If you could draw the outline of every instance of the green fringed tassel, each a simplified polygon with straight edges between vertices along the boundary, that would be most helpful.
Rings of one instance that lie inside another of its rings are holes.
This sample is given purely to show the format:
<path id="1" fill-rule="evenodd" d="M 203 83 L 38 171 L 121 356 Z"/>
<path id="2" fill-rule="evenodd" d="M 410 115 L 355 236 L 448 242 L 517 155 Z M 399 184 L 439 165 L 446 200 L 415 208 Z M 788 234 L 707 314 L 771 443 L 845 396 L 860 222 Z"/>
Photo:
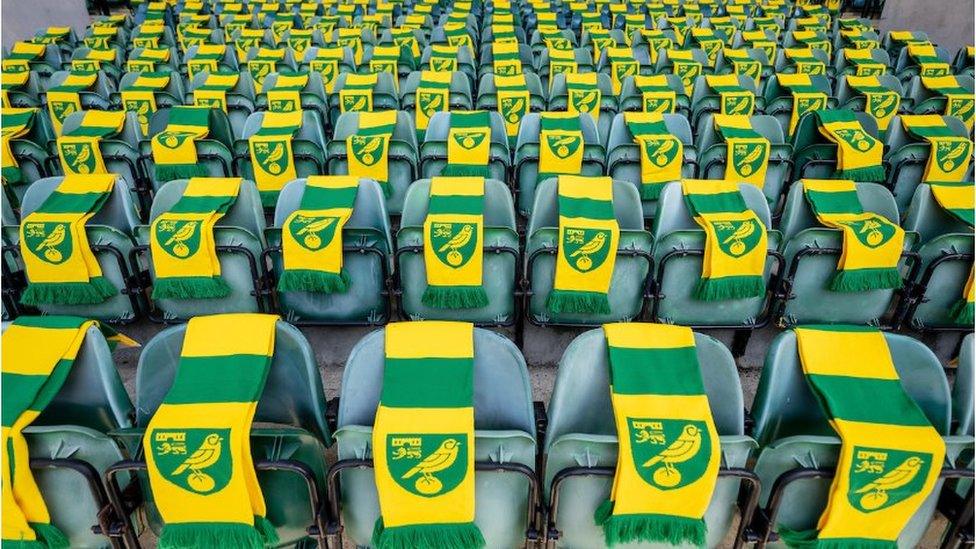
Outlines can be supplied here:
<path id="1" fill-rule="evenodd" d="M 842 179 L 847 179 L 860 182 L 884 182 L 886 179 L 886 173 L 884 167 L 882 165 L 843 170 L 839 168 L 835 173 L 835 178 Z"/>
<path id="2" fill-rule="evenodd" d="M 256 527 L 248 524 L 237 523 L 198 522 L 196 523 L 175 523 L 164 525 L 158 543 L 158 549 L 264 549 L 265 543 L 261 534 Z"/>
<path id="3" fill-rule="evenodd" d="M 974 303 L 970 302 L 965 299 L 961 299 L 952 306 L 949 312 L 950 318 L 957 324 L 969 326 L 973 325 L 976 315 L 974 309 Z"/>
<path id="4" fill-rule="evenodd" d="M 18 166 L 11 166 L 7 167 L 0 168 L 0 174 L 7 184 L 12 184 L 21 183 L 23 178 L 22 169 Z"/>
<path id="5" fill-rule="evenodd" d="M 803 530 L 793 530 L 781 525 L 776 529 L 782 541 L 788 546 L 795 549 L 897 549 L 897 542 L 893 541 L 876 540 L 860 538 L 841 538 L 822 540 L 817 538 L 818 533 L 817 529 Z"/>
<path id="6" fill-rule="evenodd" d="M 562 313 L 607 314 L 611 312 L 608 298 L 606 294 L 595 292 L 560 290 L 552 290 L 547 299 L 546 306 L 551 313 Z"/>
<path id="7" fill-rule="evenodd" d="M 881 289 L 898 289 L 902 287 L 903 283 L 901 276 L 895 268 L 866 268 L 868 269 L 837 270 L 830 282 L 829 289 L 836 292 L 858 292 Z"/>
<path id="8" fill-rule="evenodd" d="M 174 180 L 185 179 L 189 179 L 195 177 L 205 177 L 209 175 L 207 167 L 201 164 L 192 164 L 188 165 L 182 164 L 160 164 L 156 163 L 154 171 L 156 181 L 160 184 Z"/>
<path id="9" fill-rule="evenodd" d="M 698 282 L 694 291 L 695 298 L 699 300 L 710 301 L 733 300 L 758 297 L 764 295 L 766 290 L 765 282 L 761 276 L 731 276 L 718 278 L 701 278 Z"/>
<path id="10" fill-rule="evenodd" d="M 488 305 L 488 297 L 482 286 L 436 286 L 428 285 L 422 297 L 422 303 L 429 307 L 443 309 L 467 309 L 484 307 Z"/>
<path id="11" fill-rule="evenodd" d="M 86 282 L 42 283 L 29 283 L 21 297 L 20 302 L 30 306 L 47 305 L 67 305 L 98 304 L 118 294 L 118 289 L 103 277 L 95 277 Z"/>
<path id="12" fill-rule="evenodd" d="M 329 272 L 304 269 L 286 269 L 281 273 L 277 288 L 279 292 L 313 292 L 329 294 L 336 293 L 343 293 L 347 291 L 350 283 L 350 278 L 346 269 L 341 269 L 339 274 Z"/>
<path id="13" fill-rule="evenodd" d="M 479 528 L 473 523 L 445 523 L 423 524 L 385 528 L 380 517 L 376 522 L 371 542 L 373 549 L 479 549 L 485 546 L 485 541 Z"/>
<path id="14" fill-rule="evenodd" d="M 156 278 L 151 299 L 206 299 L 227 297 L 230 293 L 230 288 L 220 276 L 213 277 L 190 277 Z"/>
<path id="15" fill-rule="evenodd" d="M 605 539 L 608 546 L 613 547 L 614 545 L 635 542 L 666 543 L 673 545 L 689 544 L 704 548 L 706 542 L 707 530 L 704 520 L 658 514 L 639 514 L 613 515 L 613 501 L 605 500 L 597 509 L 594 515 L 595 522 L 603 527 Z"/>
<path id="16" fill-rule="evenodd" d="M 464 164 L 448 164 L 442 171 L 442 176 L 447 177 L 477 177 L 488 178 L 490 175 L 489 170 L 487 166 L 483 166 Z"/>
<path id="17" fill-rule="evenodd" d="M 52 524 L 46 523 L 28 523 L 34 531 L 38 539 L 42 544 L 41 546 L 50 549 L 65 549 L 69 547 L 70 543 L 66 535 L 58 528 Z"/>
<path id="18" fill-rule="evenodd" d="M 265 516 L 254 515 L 254 527 L 258 532 L 264 541 L 265 546 L 272 547 L 279 545 L 280 539 L 274 526 Z"/>

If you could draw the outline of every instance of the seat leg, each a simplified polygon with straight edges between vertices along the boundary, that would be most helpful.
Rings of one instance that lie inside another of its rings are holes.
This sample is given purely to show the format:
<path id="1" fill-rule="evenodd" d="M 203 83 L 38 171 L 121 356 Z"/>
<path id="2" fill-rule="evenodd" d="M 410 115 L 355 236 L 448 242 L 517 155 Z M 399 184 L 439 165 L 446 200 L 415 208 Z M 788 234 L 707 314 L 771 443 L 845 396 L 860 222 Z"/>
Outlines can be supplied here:
<path id="1" fill-rule="evenodd" d="M 746 349 L 752 334 L 752 329 L 741 329 L 739 330 L 735 330 L 731 346 L 731 350 L 733 357 L 737 359 L 744 356 Z"/>

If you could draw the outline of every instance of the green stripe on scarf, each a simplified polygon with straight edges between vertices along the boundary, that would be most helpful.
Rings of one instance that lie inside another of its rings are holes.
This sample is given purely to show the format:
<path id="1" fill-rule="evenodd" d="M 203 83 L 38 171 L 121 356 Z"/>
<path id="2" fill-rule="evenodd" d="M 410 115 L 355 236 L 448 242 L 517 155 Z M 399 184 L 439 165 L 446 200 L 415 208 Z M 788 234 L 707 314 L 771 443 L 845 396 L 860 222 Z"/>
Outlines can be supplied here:
<path id="1" fill-rule="evenodd" d="M 819 132 L 831 142 L 837 145 L 837 169 L 834 177 L 841 179 L 848 179 L 864 182 L 884 182 L 886 175 L 882 161 L 884 146 L 879 140 L 868 134 L 856 117 L 852 110 L 815 110 Z"/>
<path id="2" fill-rule="evenodd" d="M 196 152 L 196 141 L 208 135 L 210 108 L 177 106 L 170 109 L 168 123 L 164 130 L 150 139 L 154 163 L 155 179 L 159 182 L 208 176 L 207 167 L 199 162 Z"/>
<path id="3" fill-rule="evenodd" d="M 472 112 L 451 112 L 447 144 L 447 163 L 441 175 L 457 177 L 480 177 L 485 178 L 489 176 L 489 169 L 491 138 L 490 118 L 488 111 L 476 111 Z"/>
<path id="4" fill-rule="evenodd" d="M 427 216 L 424 222 L 424 253 L 427 287 L 422 297 L 423 304 L 429 307 L 445 309 L 464 309 L 485 307 L 489 302 L 483 286 L 484 179 L 472 177 L 460 178 L 434 177 L 431 182 Z"/>
<path id="5" fill-rule="evenodd" d="M 27 135 L 33 126 L 35 113 L 39 112 L 37 108 L 15 109 L 5 107 L 2 119 L 2 128 L 0 148 L 2 155 L 2 170 L 0 174 L 6 184 L 23 183 L 23 173 L 13 153 L 11 142 L 17 138 Z"/>
<path id="6" fill-rule="evenodd" d="M 642 200 L 656 200 L 666 183 L 680 180 L 684 157 L 683 152 L 683 143 L 668 130 L 662 114 L 654 112 L 628 113 L 623 114 L 625 123 L 639 149 L 641 178 L 640 193 Z"/>

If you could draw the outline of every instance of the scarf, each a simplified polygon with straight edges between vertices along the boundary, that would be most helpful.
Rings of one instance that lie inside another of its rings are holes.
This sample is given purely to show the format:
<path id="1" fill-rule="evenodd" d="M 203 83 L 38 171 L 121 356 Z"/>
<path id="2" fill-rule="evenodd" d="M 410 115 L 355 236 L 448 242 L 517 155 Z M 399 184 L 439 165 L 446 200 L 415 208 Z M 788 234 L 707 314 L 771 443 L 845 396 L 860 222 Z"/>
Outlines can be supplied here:
<path id="1" fill-rule="evenodd" d="M 519 50 L 519 46 L 518 42 L 500 42 L 495 41 L 492 45 L 492 71 L 496 77 L 501 76 L 511 76 L 522 73 L 522 65 Z"/>
<path id="2" fill-rule="evenodd" d="M 312 41 L 314 37 L 314 30 L 312 29 L 303 30 L 295 29 L 291 29 L 288 33 L 286 41 L 287 46 L 295 53 L 297 57 L 301 58 L 304 54 L 312 45 Z"/>
<path id="3" fill-rule="evenodd" d="M 257 54 L 247 63 L 248 70 L 254 81 L 256 88 L 260 89 L 263 85 L 265 78 L 270 74 L 278 71 L 278 64 L 284 60 L 285 49 L 271 49 L 270 48 L 258 48 Z"/>
<path id="4" fill-rule="evenodd" d="M 933 489 L 945 458 L 945 444 L 916 403 L 904 392 L 883 333 L 871 326 L 819 325 L 795 328 L 797 347 L 804 374 L 824 413 L 841 440 L 840 456 L 825 510 L 814 531 L 792 532 L 780 527 L 780 536 L 790 546 L 853 547 L 895 547 L 898 535 Z"/>
<path id="5" fill-rule="evenodd" d="M 31 71 L 30 63 L 41 59 L 45 56 L 47 46 L 39 43 L 21 42 L 15 42 L 11 49 L 9 54 L 4 57 L 3 62 L 3 70 L 6 72 L 27 72 Z"/>
<path id="6" fill-rule="evenodd" d="M 409 53 L 410 57 L 414 60 L 414 63 L 418 63 L 420 60 L 422 52 L 421 52 L 418 41 L 412 30 L 405 28 L 400 28 L 396 29 L 391 29 L 391 35 L 394 44 L 401 48 L 401 52 L 405 48 Z"/>
<path id="7" fill-rule="evenodd" d="M 146 48 L 157 49 L 164 34 L 164 25 L 154 25 L 144 24 L 139 27 L 139 33 L 132 36 L 131 40 L 133 48 Z"/>
<path id="8" fill-rule="evenodd" d="M 547 299 L 546 308 L 553 313 L 609 314 L 611 310 L 607 296 L 614 268 L 619 237 L 619 228 L 614 215 L 613 203 L 612 178 L 606 177 L 560 176 L 558 180 L 558 204 L 559 210 L 558 247 L 553 288 Z"/>
<path id="9" fill-rule="evenodd" d="M 118 293 L 115 287 L 104 277 L 97 259 L 91 250 L 85 225 L 98 212 L 112 191 L 117 176 L 107 174 L 84 176 L 68 174 L 37 210 L 25 217 L 20 227 L 20 248 L 27 274 L 28 285 L 21 298 L 22 303 L 33 306 L 48 304 L 55 305 L 100 304 Z"/>
<path id="10" fill-rule="evenodd" d="M 787 60 L 794 68 L 796 74 L 819 75 L 826 75 L 826 65 L 821 61 L 815 57 L 812 48 L 804 48 L 785 48 L 784 53 Z"/>
<path id="11" fill-rule="evenodd" d="M 31 76 L 29 72 L 19 72 L 3 71 L 0 75 L 0 104 L 3 108 L 8 109 L 12 107 L 9 96 L 10 92 L 20 92 L 24 91 L 24 87 L 29 81 Z"/>
<path id="12" fill-rule="evenodd" d="M 49 88 L 47 92 L 47 102 L 53 128 L 56 135 L 60 135 L 63 122 L 71 114 L 82 110 L 82 106 L 80 92 L 90 90 L 97 80 L 97 73 L 84 73 L 70 72 L 59 85 Z"/>
<path id="13" fill-rule="evenodd" d="M 954 184 L 950 183 L 929 183 L 932 194 L 938 204 L 950 215 L 971 227 L 974 225 L 974 204 L 973 183 Z M 974 290 L 974 277 L 972 268 L 963 290 L 963 296 L 950 308 L 949 315 L 957 324 L 970 325 L 974 323 L 974 298 L 976 294 Z"/>
<path id="14" fill-rule="evenodd" d="M 602 102 L 602 94 L 598 85 L 597 73 L 584 73 L 578 74 L 570 73 L 565 75 L 567 92 L 567 112 L 575 114 L 585 113 L 590 115 L 596 124 L 599 124 Z"/>
<path id="15" fill-rule="evenodd" d="M 714 30 L 710 28 L 702 28 L 696 27 L 691 29 L 692 44 L 697 45 L 706 55 L 711 66 L 714 67 L 718 54 L 724 48 L 724 43 L 722 39 L 715 35 Z"/>
<path id="16" fill-rule="evenodd" d="M 672 73 L 678 76 L 681 80 L 685 89 L 685 94 L 691 96 L 694 84 L 698 76 L 702 74 L 703 68 L 702 64 L 694 60 L 691 50 L 678 50 L 670 49 L 666 51 L 672 66 Z"/>
<path id="17" fill-rule="evenodd" d="M 2 381 L 4 408 L 0 446 L 2 457 L 2 543 L 11 547 L 69 548 L 69 540 L 51 521 L 50 515 L 29 466 L 29 448 L 23 432 L 44 410 L 56 396 L 70 373 L 73 363 L 89 329 L 95 326 L 104 334 L 110 345 L 137 346 L 135 342 L 92 320 L 65 316 L 19 316 L 2 335 Z"/>
<path id="18" fill-rule="evenodd" d="M 283 224 L 281 241 L 282 245 L 283 269 L 276 288 L 280 291 L 317 292 L 327 294 L 346 292 L 351 279 L 343 266 L 343 229 L 352 214 L 358 190 L 359 176 L 309 176 L 306 181 L 299 208 L 290 214 Z"/>
<path id="19" fill-rule="evenodd" d="M 725 142 L 727 146 L 725 180 L 747 182 L 760 188 L 764 188 L 771 148 L 771 143 L 754 129 L 749 116 L 739 115 L 720 115 L 714 115 L 715 127 L 719 135 Z"/>
<path id="20" fill-rule="evenodd" d="M 951 75 L 951 66 L 940 58 L 934 46 L 928 42 L 923 44 L 907 44 L 908 56 L 919 66 L 919 75 L 923 77 L 938 77 Z"/>
<path id="21" fill-rule="evenodd" d="M 973 142 L 966 136 L 960 136 L 956 134 L 946 126 L 943 118 L 939 115 L 902 115 L 901 120 L 906 131 L 911 135 L 926 142 L 930 145 L 930 151 L 923 176 L 922 182 L 954 183 L 964 181 L 969 168 L 973 152 Z"/>
<path id="22" fill-rule="evenodd" d="M 15 156 L 12 147 L 12 142 L 19 137 L 26 136 L 32 130 L 35 115 L 40 111 L 36 108 L 5 108 L 1 117 L 2 125 L 0 149 L 2 153 L 2 179 L 5 184 L 23 183 L 23 173 Z"/>
<path id="23" fill-rule="evenodd" d="M 755 94 L 739 85 L 738 76 L 731 74 L 705 76 L 706 85 L 713 91 L 718 93 L 720 97 L 720 113 L 724 115 L 743 115 L 750 116 L 754 113 L 755 99 Z"/>
<path id="24" fill-rule="evenodd" d="M 851 110 L 832 109 L 815 111 L 819 132 L 829 141 L 837 145 L 837 178 L 868 182 L 883 182 L 886 176 L 884 167 L 882 163 L 883 143 L 866 132 Z"/>
<path id="25" fill-rule="evenodd" d="M 301 112 L 302 108 L 301 93 L 308 84 L 309 78 L 309 73 L 303 73 L 283 74 L 279 73 L 276 78 L 273 87 L 266 92 L 268 106 L 268 110 L 276 113 Z"/>
<path id="26" fill-rule="evenodd" d="M 326 93 L 331 94 L 333 93 L 336 80 L 339 73 L 339 65 L 343 58 L 345 49 L 342 47 L 317 47 L 315 53 L 315 57 L 309 61 L 309 70 L 320 73 Z"/>
<path id="27" fill-rule="evenodd" d="M 65 26 L 63 27 L 49 27 L 34 37 L 34 41 L 41 44 L 67 44 L 71 29 L 70 27 Z"/>
<path id="28" fill-rule="evenodd" d="M 473 41 L 464 23 L 448 23 L 443 26 L 444 34 L 447 39 L 449 45 L 455 49 L 463 47 L 468 48 L 472 58 L 476 57 Z"/>
<path id="29" fill-rule="evenodd" d="M 103 61 L 115 65 L 116 57 L 116 50 L 112 49 L 89 49 L 85 56 L 71 60 L 71 71 L 83 73 L 93 73 L 101 70 Z"/>
<path id="30" fill-rule="evenodd" d="M 947 76 L 943 77 L 921 77 L 921 83 L 925 88 L 938 95 L 946 97 L 946 107 L 944 112 L 945 116 L 953 116 L 959 118 L 966 126 L 969 131 L 973 132 L 974 122 L 974 107 L 976 103 L 972 93 L 961 86 L 957 76 Z"/>
<path id="31" fill-rule="evenodd" d="M 540 119 L 538 182 L 559 175 L 578 175 L 581 171 L 585 145 L 578 115 L 564 112 L 547 112 L 541 114 Z"/>
<path id="32" fill-rule="evenodd" d="M 641 173 L 640 193 L 642 200 L 657 200 L 665 183 L 682 180 L 681 172 L 683 163 L 683 143 L 668 130 L 662 114 L 649 112 L 624 112 L 624 121 L 639 149 Z"/>
<path id="33" fill-rule="evenodd" d="M 226 114 L 227 110 L 227 93 L 238 85 L 240 74 L 231 72 L 208 72 L 203 83 L 193 91 L 194 106 L 199 107 L 204 107 L 223 110 Z"/>
<path id="34" fill-rule="evenodd" d="M 378 549 L 434 547 L 482 548 L 486 542 L 474 522 L 475 512 L 473 377 L 474 365 L 473 324 L 458 322 L 426 321 L 388 324 L 385 330 L 385 362 L 382 393 L 373 426 L 372 443 L 375 481 L 381 514 L 375 526 L 371 545 Z"/>
<path id="35" fill-rule="evenodd" d="M 372 73 L 387 73 L 391 75 L 394 83 L 394 87 L 398 92 L 399 86 L 398 82 L 399 76 L 399 59 L 401 52 L 401 48 L 395 45 L 385 46 L 377 46 L 373 48 L 369 63 L 369 71 Z"/>
<path id="36" fill-rule="evenodd" d="M 666 75 L 653 75 L 649 76 L 638 76 L 634 77 L 634 84 L 641 93 L 642 99 L 643 112 L 649 113 L 668 114 L 674 113 L 676 109 L 677 99 L 677 94 L 669 85 L 667 81 Z"/>
<path id="37" fill-rule="evenodd" d="M 738 181 L 685 180 L 681 183 L 684 198 L 692 217 L 705 233 L 704 254 L 702 264 L 702 275 L 694 291 L 696 299 L 707 301 L 742 299 L 762 296 L 765 292 L 764 272 L 767 248 L 767 236 L 765 227 L 755 212 L 748 209 L 738 187 Z"/>
<path id="38" fill-rule="evenodd" d="M 297 177 L 297 173 L 293 153 L 293 143 L 294 135 L 302 126 L 302 111 L 282 112 L 269 112 L 264 113 L 261 125 L 257 132 L 248 138 L 248 145 L 254 179 L 261 196 L 262 204 L 266 207 L 273 207 L 281 190 L 285 184 Z"/>
<path id="39" fill-rule="evenodd" d="M 633 52 L 630 47 L 610 47 L 606 49 L 607 58 L 610 62 L 611 69 L 610 71 L 612 87 L 614 95 L 620 96 L 622 85 L 625 78 L 635 76 L 639 74 L 640 64 L 634 59 Z"/>
<path id="40" fill-rule="evenodd" d="M 819 111 L 826 109 L 828 105 L 828 96 L 813 85 L 810 76 L 805 74 L 776 74 L 780 87 L 786 88 L 791 95 L 793 100 L 788 135 L 792 137 L 795 132 L 799 119 L 808 112 Z"/>
<path id="41" fill-rule="evenodd" d="M 618 46 L 615 38 L 611 35 L 609 30 L 601 28 L 597 28 L 589 29 L 586 33 L 593 51 L 593 60 L 594 64 L 598 63 L 602 55 L 602 52 L 610 48 Z M 625 33 L 625 42 L 626 36 L 630 33 Z"/>
<path id="42" fill-rule="evenodd" d="M 125 111 L 83 111 L 81 124 L 71 131 L 66 133 L 57 139 L 58 151 L 61 166 L 64 174 L 103 174 L 107 172 L 100 148 L 101 140 L 106 137 L 116 135 L 121 131 L 125 120 Z"/>
<path id="43" fill-rule="evenodd" d="M 603 527 L 606 544 L 611 547 L 624 543 L 658 543 L 704 547 L 706 543 L 706 526 L 703 518 L 716 485 L 721 459 L 719 437 L 713 421 L 698 362 L 693 331 L 686 327 L 644 323 L 615 323 L 603 325 L 609 353 L 611 399 L 618 443 L 617 463 L 610 496 L 596 511 L 595 521 Z"/>
<path id="44" fill-rule="evenodd" d="M 491 133 L 489 113 L 485 111 L 474 111 L 470 112 L 451 112 L 447 143 L 447 163 L 441 175 L 458 177 L 467 176 L 484 178 L 489 176 L 488 166 L 490 159 Z"/>
<path id="45" fill-rule="evenodd" d="M 842 234 L 842 252 L 837 269 L 828 286 L 832 292 L 859 292 L 878 289 L 896 289 L 902 287 L 902 280 L 897 268 L 902 251 L 905 233 L 903 229 L 877 214 L 864 211 L 858 198 L 854 181 L 840 180 L 801 180 L 805 197 L 818 221 L 825 226 L 840 230 Z"/>
<path id="46" fill-rule="evenodd" d="M 393 193 L 390 184 L 388 158 L 389 150 L 397 119 L 397 111 L 382 111 L 374 113 L 359 113 L 359 125 L 357 133 L 346 138 L 347 168 L 348 175 L 373 179 L 380 184 L 387 198 Z"/>
<path id="47" fill-rule="evenodd" d="M 230 292 L 230 288 L 220 275 L 221 269 L 216 250 L 214 226 L 229 209 L 237 198 L 242 180 L 238 178 L 212 178 L 198 177 L 189 180 L 181 198 L 167 211 L 158 216 L 151 224 L 150 245 L 155 277 L 152 299 L 205 299 L 226 297 Z"/>
<path id="48" fill-rule="evenodd" d="M 446 309 L 464 309 L 485 307 L 489 302 L 482 285 L 483 281 L 484 179 L 480 177 L 435 177 L 431 180 L 428 210 L 423 226 L 424 242 L 424 257 L 427 285 L 421 301 L 428 307 Z"/>
<path id="49" fill-rule="evenodd" d="M 157 109 L 155 93 L 164 89 L 170 84 L 170 74 L 165 72 L 154 73 L 149 71 L 141 74 L 130 84 L 120 91 L 122 105 L 125 110 L 136 113 L 143 134 L 148 135 L 150 119 Z"/>
<path id="50" fill-rule="evenodd" d="M 126 61 L 126 70 L 132 72 L 156 72 L 158 64 L 168 63 L 170 59 L 170 50 L 165 48 L 157 49 L 143 48 L 138 55 L 133 55 Z"/>
<path id="51" fill-rule="evenodd" d="M 349 48 L 352 52 L 354 61 L 357 67 L 362 63 L 363 50 L 362 31 L 358 28 L 338 28 L 335 32 L 336 38 L 334 41 L 335 44 L 344 48 Z"/>
<path id="52" fill-rule="evenodd" d="M 224 59 L 226 52 L 226 46 L 222 44 L 203 44 L 198 46 L 195 55 L 185 61 L 188 77 L 191 82 L 198 73 L 205 72 L 215 73 L 219 70 L 220 61 Z M 243 55 L 239 55 L 243 60 Z"/>
<path id="53" fill-rule="evenodd" d="M 458 70 L 458 60 L 457 56 L 458 50 L 450 45 L 434 44 L 431 47 L 431 54 L 428 63 L 429 70 L 437 72 L 454 72 Z"/>
<path id="54" fill-rule="evenodd" d="M 963 295 L 951 308 L 948 313 L 950 318 L 957 324 L 968 326 L 972 325 L 976 316 L 976 290 L 974 290 L 974 269 L 972 266 L 966 283 L 963 288 Z M 971 188 L 966 191 L 971 194 L 972 190 Z"/>
<path id="55" fill-rule="evenodd" d="M 795 43 L 800 44 L 809 49 L 819 49 L 825 52 L 829 60 L 832 56 L 832 46 L 830 40 L 823 31 L 793 31 L 792 36 Z"/>
<path id="56" fill-rule="evenodd" d="M 351 74 L 346 74 L 345 82 L 343 86 L 339 91 L 339 104 L 341 113 L 350 112 L 371 112 L 373 109 L 373 93 L 378 79 L 377 74 L 373 73 L 367 74 Z"/>
<path id="57" fill-rule="evenodd" d="M 864 77 L 854 76 L 846 76 L 848 85 L 859 94 L 865 96 L 865 111 L 873 116 L 877 122 L 880 131 L 886 131 L 893 117 L 897 114 L 901 98 L 898 92 L 888 89 L 881 84 L 877 76 L 868 76 Z"/>
<path id="58" fill-rule="evenodd" d="M 566 74 L 579 72 L 579 69 L 575 54 L 575 50 L 571 49 L 566 50 L 550 47 L 548 51 L 549 53 L 549 91 L 552 92 L 552 85 L 557 74 Z"/>
<path id="59" fill-rule="evenodd" d="M 450 89 L 453 73 L 426 71 L 421 71 L 420 83 L 415 93 L 415 120 L 418 142 L 423 142 L 430 119 L 436 111 L 449 111 L 450 95 Z"/>
<path id="60" fill-rule="evenodd" d="M 748 47 L 754 49 L 759 49 L 766 53 L 767 57 L 771 62 L 775 61 L 778 48 L 778 43 L 774 40 L 770 40 L 764 31 L 760 30 L 756 31 L 746 31 L 742 32 L 742 36 Z"/>
<path id="61" fill-rule="evenodd" d="M 223 314 L 192 317 L 187 325 L 175 378 L 162 403 L 151 419 L 143 437 L 150 489 L 164 523 L 159 540 L 160 548 L 238 547 L 244 549 L 260 549 L 277 544 L 278 535 L 266 516 L 265 502 L 252 461 L 250 442 L 251 424 L 270 369 L 275 343 L 276 315 L 246 314 Z"/>
<path id="62" fill-rule="evenodd" d="M 871 53 L 876 50 L 868 49 L 845 49 L 842 50 L 845 61 L 855 67 L 855 75 L 860 77 L 871 76 L 879 76 L 885 74 L 888 69 L 887 65 L 875 61 Z"/>
<path id="63" fill-rule="evenodd" d="M 170 109 L 168 124 L 164 130 L 151 138 L 151 149 L 155 165 L 155 179 L 160 182 L 204 176 L 208 174 L 207 167 L 197 162 L 196 141 L 209 135 L 209 108 L 176 106 Z"/>
<path id="64" fill-rule="evenodd" d="M 758 89 L 761 81 L 763 66 L 761 62 L 750 57 L 748 50 L 742 49 L 726 49 L 724 52 L 725 59 L 732 62 L 732 74 L 739 76 L 745 76 L 752 79 Z"/>
<path id="65" fill-rule="evenodd" d="M 531 97 L 526 85 L 526 81 L 524 76 L 521 72 L 511 76 L 502 76 L 497 74 L 493 77 L 496 90 L 496 95 L 498 110 L 505 122 L 506 132 L 510 146 L 515 146 L 521 121 L 529 111 Z"/>

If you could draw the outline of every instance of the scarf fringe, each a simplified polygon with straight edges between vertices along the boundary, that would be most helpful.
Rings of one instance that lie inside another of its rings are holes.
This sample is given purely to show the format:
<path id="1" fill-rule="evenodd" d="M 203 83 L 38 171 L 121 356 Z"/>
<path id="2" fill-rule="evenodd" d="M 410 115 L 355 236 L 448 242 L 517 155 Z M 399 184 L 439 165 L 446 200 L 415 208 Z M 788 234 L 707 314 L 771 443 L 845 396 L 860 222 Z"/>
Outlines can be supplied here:
<path id="1" fill-rule="evenodd" d="M 476 177 L 489 178 L 490 174 L 487 166 L 483 166 L 464 164 L 448 164 L 442 171 L 441 177 Z"/>
<path id="2" fill-rule="evenodd" d="M 970 326 L 974 324 L 974 320 L 976 320 L 976 309 L 973 302 L 969 302 L 965 298 L 958 301 L 950 308 L 949 313 L 950 318 L 957 324 Z"/>
<path id="3" fill-rule="evenodd" d="M 865 268 L 867 269 L 843 270 L 836 271 L 829 285 L 829 290 L 837 292 L 859 292 L 882 289 L 898 289 L 902 287 L 903 283 L 900 273 L 894 268 Z"/>
<path id="4" fill-rule="evenodd" d="M 30 306 L 47 305 L 66 305 L 99 304 L 118 294 L 117 288 L 103 276 L 92 278 L 87 282 L 38 283 L 34 282 L 28 285 L 20 299 L 21 303 Z"/>
<path id="5" fill-rule="evenodd" d="M 716 278 L 701 278 L 695 287 L 694 294 L 696 299 L 704 301 L 736 300 L 763 296 L 766 291 L 766 285 L 764 279 L 760 276 L 748 276 L 744 275 Z"/>
<path id="6" fill-rule="evenodd" d="M 306 269 L 287 269 L 281 273 L 277 287 L 278 292 L 312 292 L 328 294 L 339 293 L 344 293 L 348 290 L 351 279 L 347 271 L 342 268 L 338 274 L 329 272 Z"/>
<path id="7" fill-rule="evenodd" d="M 484 289 L 480 286 L 438 286 L 428 285 L 422 297 L 422 302 L 425 306 L 442 309 L 470 309 L 488 306 L 488 298 Z"/>
<path id="8" fill-rule="evenodd" d="M 188 179 L 195 177 L 205 177 L 209 175 L 207 167 L 201 164 L 159 164 L 157 163 L 154 168 L 155 178 L 160 185 L 173 180 Z"/>
<path id="9" fill-rule="evenodd" d="M 479 549 L 487 545 L 480 530 L 473 522 L 467 523 L 456 523 L 422 524 L 385 528 L 380 517 L 376 522 L 371 543 L 374 549 Z"/>
<path id="10" fill-rule="evenodd" d="M 605 293 L 578 291 L 560 290 L 553 289 L 547 298 L 546 307 L 551 313 L 574 313 L 607 314 L 611 312 L 608 298 Z"/>
<path id="11" fill-rule="evenodd" d="M 597 524 L 603 527 L 605 539 L 608 546 L 634 542 L 667 543 L 672 545 L 691 544 L 703 548 L 706 543 L 707 530 L 705 520 L 657 514 L 641 514 L 613 515 L 613 501 L 605 500 L 596 510 L 594 517 Z"/>
<path id="12" fill-rule="evenodd" d="M 230 295 L 231 289 L 219 275 L 211 277 L 193 277 L 159 278 L 155 280 L 151 299 L 204 299 L 223 298 Z"/>
<path id="13" fill-rule="evenodd" d="M 884 167 L 880 165 L 878 166 L 873 166 L 842 170 L 837 170 L 834 178 L 847 179 L 859 182 L 876 182 L 883 183 L 886 179 L 886 173 Z"/>
<path id="14" fill-rule="evenodd" d="M 158 549 L 264 549 L 265 543 L 261 534 L 255 526 L 241 523 L 198 523 L 173 523 L 163 526 L 158 545 Z"/>
<path id="15" fill-rule="evenodd" d="M 897 542 L 892 541 L 857 538 L 818 539 L 818 530 L 814 529 L 806 530 L 793 530 L 781 525 L 776 528 L 781 540 L 788 546 L 794 549 L 897 549 Z"/>
<path id="16" fill-rule="evenodd" d="M 274 526 L 265 516 L 254 515 L 254 527 L 261 536 L 264 541 L 265 546 L 272 547 L 279 545 L 280 539 Z"/>
<path id="17" fill-rule="evenodd" d="M 30 542 L 24 547 L 39 547 L 45 549 L 65 549 L 70 547 L 70 542 L 66 535 L 58 528 L 52 524 L 48 523 L 28 523 L 34 531 L 37 537 L 36 541 Z M 5 539 L 4 546 L 8 545 Z"/>

